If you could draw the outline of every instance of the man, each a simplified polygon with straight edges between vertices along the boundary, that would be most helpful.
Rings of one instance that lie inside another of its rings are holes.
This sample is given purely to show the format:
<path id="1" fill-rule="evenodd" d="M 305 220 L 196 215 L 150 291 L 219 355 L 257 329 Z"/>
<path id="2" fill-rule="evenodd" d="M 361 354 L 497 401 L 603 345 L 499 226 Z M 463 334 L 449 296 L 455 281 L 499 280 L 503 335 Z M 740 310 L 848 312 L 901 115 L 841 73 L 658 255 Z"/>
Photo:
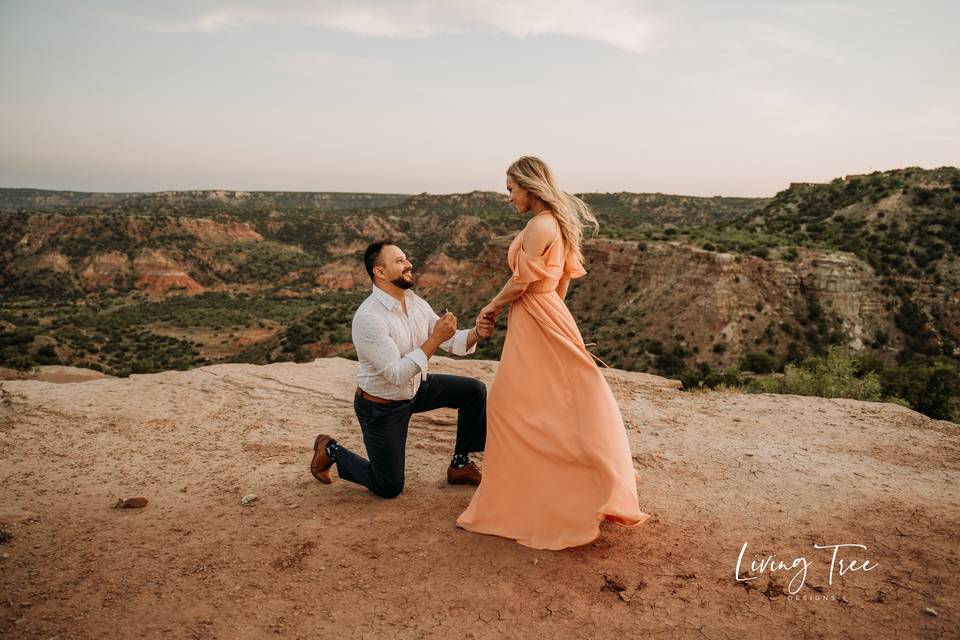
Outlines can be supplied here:
<path id="1" fill-rule="evenodd" d="M 458 356 L 473 353 L 478 340 L 493 333 L 492 319 L 478 318 L 475 327 L 457 331 L 457 318 L 448 312 L 439 318 L 428 303 L 410 290 L 413 286 L 412 264 L 392 241 L 385 240 L 369 244 L 364 255 L 364 264 L 373 284 L 372 294 L 360 305 L 353 319 L 352 338 L 358 357 L 358 387 L 353 401 L 369 460 L 350 452 L 329 435 L 319 434 L 315 441 L 311 472 L 321 483 L 332 483 L 330 469 L 335 462 L 340 477 L 365 486 L 378 496 L 391 499 L 400 494 L 404 485 L 405 446 L 409 422 L 412 414 L 443 407 L 458 409 L 457 432 L 453 459 L 447 471 L 448 483 L 480 485 L 480 468 L 469 459 L 469 453 L 484 450 L 486 431 L 486 387 L 481 381 L 466 377 L 428 373 L 428 361 L 439 347 Z"/>

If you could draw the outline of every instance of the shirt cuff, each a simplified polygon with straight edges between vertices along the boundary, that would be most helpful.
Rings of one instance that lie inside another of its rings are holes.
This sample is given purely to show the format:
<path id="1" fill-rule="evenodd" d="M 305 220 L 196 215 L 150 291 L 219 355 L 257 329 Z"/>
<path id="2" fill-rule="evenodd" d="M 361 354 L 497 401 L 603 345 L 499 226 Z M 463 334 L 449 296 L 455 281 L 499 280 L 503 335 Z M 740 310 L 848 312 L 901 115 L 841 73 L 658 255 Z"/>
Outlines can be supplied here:
<path id="1" fill-rule="evenodd" d="M 417 348 L 406 355 L 421 369 L 421 377 L 425 379 L 428 371 L 428 358 L 422 348 Z"/>
<path id="2" fill-rule="evenodd" d="M 472 329 L 468 329 L 464 330 L 458 330 L 454 335 L 451 351 L 454 355 L 462 356 L 471 354 L 475 352 L 477 343 L 479 340 L 469 349 L 467 349 L 468 336 Z"/>

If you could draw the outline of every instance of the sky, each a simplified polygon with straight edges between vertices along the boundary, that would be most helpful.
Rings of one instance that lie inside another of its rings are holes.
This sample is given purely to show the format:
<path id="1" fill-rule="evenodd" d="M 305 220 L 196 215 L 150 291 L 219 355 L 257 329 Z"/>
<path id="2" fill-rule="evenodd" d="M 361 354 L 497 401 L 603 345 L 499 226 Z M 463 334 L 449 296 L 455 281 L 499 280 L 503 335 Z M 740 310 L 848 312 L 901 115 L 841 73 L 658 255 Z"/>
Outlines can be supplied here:
<path id="1" fill-rule="evenodd" d="M 822 182 L 839 176 L 913 166 L 960 166 L 960 1 L 811 2 L 558 0 L 456 0 L 209 2 L 0 0 L 0 186 L 97 191 L 212 189 L 419 193 L 503 191 L 505 167 L 522 154 L 538 155 L 550 164 L 562 189 L 572 192 L 655 192 L 705 196 L 769 197 L 796 181 Z"/>

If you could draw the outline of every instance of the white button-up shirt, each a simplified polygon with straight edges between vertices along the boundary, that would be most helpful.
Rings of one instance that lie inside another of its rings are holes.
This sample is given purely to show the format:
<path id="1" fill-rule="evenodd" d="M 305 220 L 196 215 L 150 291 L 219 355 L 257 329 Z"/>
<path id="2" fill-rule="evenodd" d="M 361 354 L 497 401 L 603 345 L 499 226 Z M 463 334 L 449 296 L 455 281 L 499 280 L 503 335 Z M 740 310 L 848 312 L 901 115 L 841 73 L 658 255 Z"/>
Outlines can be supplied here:
<path id="1" fill-rule="evenodd" d="M 399 301 L 374 285 L 371 295 L 358 307 L 352 322 L 352 339 L 359 360 L 358 386 L 369 394 L 391 400 L 408 400 L 415 396 L 422 380 L 426 380 L 428 369 L 428 358 L 420 346 L 429 338 L 439 318 L 427 302 L 409 290 L 405 291 L 407 314 Z M 440 345 L 442 349 L 455 355 L 465 355 L 475 352 L 476 344 L 467 350 L 468 330 L 458 330 L 450 339 Z"/>

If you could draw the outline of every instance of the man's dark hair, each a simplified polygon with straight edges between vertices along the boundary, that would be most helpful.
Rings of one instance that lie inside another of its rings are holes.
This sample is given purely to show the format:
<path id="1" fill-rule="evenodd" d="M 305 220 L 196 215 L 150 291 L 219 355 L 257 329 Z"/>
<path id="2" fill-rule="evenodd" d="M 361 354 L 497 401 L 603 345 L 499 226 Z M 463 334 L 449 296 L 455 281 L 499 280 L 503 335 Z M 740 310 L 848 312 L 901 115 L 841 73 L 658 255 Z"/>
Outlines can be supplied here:
<path id="1" fill-rule="evenodd" d="M 373 270 L 374 266 L 384 266 L 380 258 L 382 247 L 396 244 L 392 240 L 384 239 L 370 244 L 366 249 L 364 255 L 364 264 L 371 281 L 374 281 Z"/>

